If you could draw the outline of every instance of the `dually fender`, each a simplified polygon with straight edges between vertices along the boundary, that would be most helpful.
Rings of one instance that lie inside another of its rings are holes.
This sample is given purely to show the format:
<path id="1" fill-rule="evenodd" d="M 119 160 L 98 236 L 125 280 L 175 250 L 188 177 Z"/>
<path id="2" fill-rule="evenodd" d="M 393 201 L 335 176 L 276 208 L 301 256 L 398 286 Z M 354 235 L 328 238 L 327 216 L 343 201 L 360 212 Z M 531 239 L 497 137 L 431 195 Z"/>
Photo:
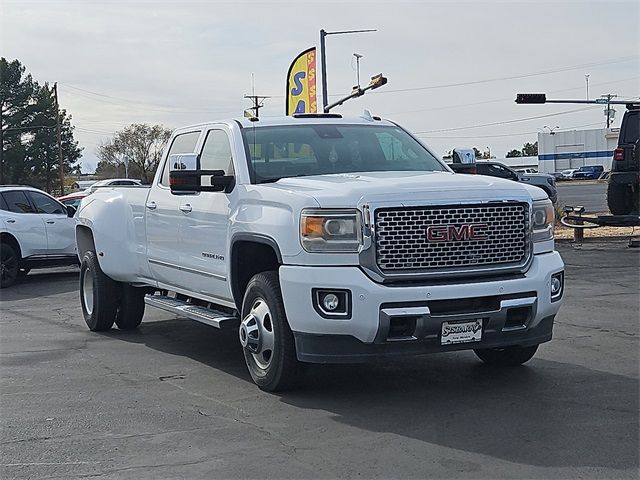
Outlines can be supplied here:
<path id="1" fill-rule="evenodd" d="M 87 240 L 86 229 L 90 230 L 100 266 L 104 273 L 115 280 L 127 282 L 139 282 L 151 278 L 146 255 L 146 238 L 144 205 L 146 197 L 146 191 L 137 192 L 133 197 L 140 196 L 140 198 L 129 198 L 130 192 L 127 192 L 127 199 L 121 191 L 96 192 L 82 201 L 78 214 L 78 224 L 76 228 L 76 241 L 80 258 L 87 249 Z"/>

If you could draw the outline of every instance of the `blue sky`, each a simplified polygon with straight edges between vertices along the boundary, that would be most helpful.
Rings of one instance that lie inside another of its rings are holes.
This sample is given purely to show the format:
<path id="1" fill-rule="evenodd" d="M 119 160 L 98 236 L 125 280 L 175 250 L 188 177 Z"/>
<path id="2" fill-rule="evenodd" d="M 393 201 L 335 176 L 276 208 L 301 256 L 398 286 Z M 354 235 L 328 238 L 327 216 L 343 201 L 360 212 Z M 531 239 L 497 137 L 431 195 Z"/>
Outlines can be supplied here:
<path id="1" fill-rule="evenodd" d="M 336 110 L 345 114 L 360 114 L 364 108 L 396 121 L 417 133 L 440 154 L 453 147 L 476 146 L 499 157 L 528 141 L 533 142 L 544 125 L 568 129 L 604 126 L 602 106 L 557 116 L 512 122 L 530 117 L 577 110 L 573 105 L 514 105 L 516 92 L 552 92 L 555 97 L 585 98 L 585 74 L 589 74 L 591 97 L 610 92 L 625 97 L 640 96 L 640 2 L 584 1 L 525 2 L 515 1 L 442 2 L 340 1 L 307 2 L 127 1 L 0 1 L 0 55 L 19 59 L 38 81 L 59 82 L 60 104 L 73 115 L 77 138 L 84 149 L 83 170 L 92 171 L 96 163 L 95 148 L 116 130 L 133 122 L 160 123 L 172 128 L 192 123 L 238 116 L 250 105 L 242 96 L 251 92 L 251 74 L 255 76 L 256 94 L 271 95 L 261 115 L 283 115 L 285 76 L 290 62 L 300 51 L 318 44 L 318 31 L 375 27 L 376 33 L 327 37 L 329 95 L 349 92 L 356 79 L 352 53 L 362 53 L 361 78 L 383 72 L 390 80 L 386 86 Z M 475 126 L 506 121 L 503 125 Z"/>

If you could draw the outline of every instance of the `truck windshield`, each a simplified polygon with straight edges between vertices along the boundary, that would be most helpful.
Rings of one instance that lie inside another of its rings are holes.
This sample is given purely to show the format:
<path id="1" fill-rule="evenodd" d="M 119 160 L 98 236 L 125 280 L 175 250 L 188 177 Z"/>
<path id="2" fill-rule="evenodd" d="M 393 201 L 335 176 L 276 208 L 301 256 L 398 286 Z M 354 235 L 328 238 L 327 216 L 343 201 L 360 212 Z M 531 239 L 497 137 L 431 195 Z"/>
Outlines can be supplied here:
<path id="1" fill-rule="evenodd" d="M 379 125 L 343 125 L 308 124 L 304 125 L 255 127 L 242 129 L 248 151 L 249 167 L 255 183 L 273 182 L 281 178 L 289 177 L 344 173 L 387 171 L 446 171 L 445 167 L 428 151 L 418 142 L 399 127 Z"/>

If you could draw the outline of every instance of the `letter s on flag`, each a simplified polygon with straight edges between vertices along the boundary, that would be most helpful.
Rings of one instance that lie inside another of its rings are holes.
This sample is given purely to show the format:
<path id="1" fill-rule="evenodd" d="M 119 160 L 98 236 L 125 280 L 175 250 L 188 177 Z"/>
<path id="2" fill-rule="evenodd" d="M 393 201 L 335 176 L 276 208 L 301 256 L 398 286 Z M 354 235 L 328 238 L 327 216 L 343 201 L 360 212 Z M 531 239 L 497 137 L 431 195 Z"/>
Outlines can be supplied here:
<path id="1" fill-rule="evenodd" d="M 287 74 L 285 106 L 286 115 L 291 115 L 295 113 L 317 113 L 316 86 L 316 66 L 315 62 L 316 56 L 316 48 L 312 47 L 299 54 L 293 61 Z"/>

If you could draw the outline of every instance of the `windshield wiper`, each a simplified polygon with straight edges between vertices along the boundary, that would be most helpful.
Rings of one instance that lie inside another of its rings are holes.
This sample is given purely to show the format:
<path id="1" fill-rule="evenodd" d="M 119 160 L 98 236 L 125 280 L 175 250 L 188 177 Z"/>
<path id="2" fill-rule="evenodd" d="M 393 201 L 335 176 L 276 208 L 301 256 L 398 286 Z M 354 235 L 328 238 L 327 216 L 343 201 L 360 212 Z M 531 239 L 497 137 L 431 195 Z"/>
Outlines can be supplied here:
<path id="1" fill-rule="evenodd" d="M 265 179 L 258 182 L 258 184 L 267 183 L 274 183 L 284 178 L 293 178 L 309 176 L 318 175 L 316 174 L 299 174 L 295 175 L 292 175 L 280 177 L 272 178 Z"/>

